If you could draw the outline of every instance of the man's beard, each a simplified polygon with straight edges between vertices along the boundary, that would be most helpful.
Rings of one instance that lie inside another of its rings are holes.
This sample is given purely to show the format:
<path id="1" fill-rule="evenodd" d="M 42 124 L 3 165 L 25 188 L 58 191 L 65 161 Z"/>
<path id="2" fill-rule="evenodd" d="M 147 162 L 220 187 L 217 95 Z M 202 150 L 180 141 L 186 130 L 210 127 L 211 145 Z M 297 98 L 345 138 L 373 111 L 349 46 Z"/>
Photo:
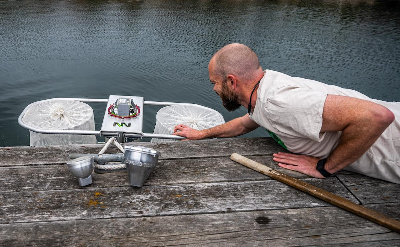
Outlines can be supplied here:
<path id="1" fill-rule="evenodd" d="M 224 82 L 222 86 L 222 91 L 220 95 L 221 99 L 222 99 L 223 105 L 228 111 L 234 111 L 240 108 L 241 104 L 239 103 L 239 99 L 238 95 L 233 92 L 229 91 L 226 85 L 226 82 Z"/>

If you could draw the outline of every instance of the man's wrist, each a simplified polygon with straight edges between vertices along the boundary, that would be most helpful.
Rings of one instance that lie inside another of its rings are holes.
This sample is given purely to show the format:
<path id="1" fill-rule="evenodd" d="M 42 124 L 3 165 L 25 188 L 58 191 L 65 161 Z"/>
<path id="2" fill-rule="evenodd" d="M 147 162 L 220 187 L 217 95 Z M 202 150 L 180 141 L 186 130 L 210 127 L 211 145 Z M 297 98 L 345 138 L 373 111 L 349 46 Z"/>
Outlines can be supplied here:
<path id="1" fill-rule="evenodd" d="M 326 177 L 330 177 L 332 174 L 325 170 L 325 164 L 327 160 L 327 158 L 323 159 L 322 159 L 318 161 L 316 169 L 320 172 L 320 174 L 326 178 Z"/>
<path id="2" fill-rule="evenodd" d="M 202 129 L 204 130 L 199 130 L 199 134 L 198 138 L 199 137 L 198 139 L 205 139 L 209 138 L 210 134 L 210 129 Z"/>

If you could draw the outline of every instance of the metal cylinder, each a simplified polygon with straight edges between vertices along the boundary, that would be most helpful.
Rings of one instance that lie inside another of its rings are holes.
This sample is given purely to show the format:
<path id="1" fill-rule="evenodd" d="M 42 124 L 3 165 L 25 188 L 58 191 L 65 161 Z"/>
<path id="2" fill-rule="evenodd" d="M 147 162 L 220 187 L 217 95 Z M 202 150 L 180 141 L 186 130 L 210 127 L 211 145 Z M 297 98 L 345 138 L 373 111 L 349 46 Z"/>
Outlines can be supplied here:
<path id="1" fill-rule="evenodd" d="M 159 153 L 153 149 L 144 147 L 134 146 L 125 146 L 125 151 L 123 161 L 126 165 L 129 184 L 134 187 L 142 187 L 144 183 L 152 171 L 155 167 L 158 161 Z"/>

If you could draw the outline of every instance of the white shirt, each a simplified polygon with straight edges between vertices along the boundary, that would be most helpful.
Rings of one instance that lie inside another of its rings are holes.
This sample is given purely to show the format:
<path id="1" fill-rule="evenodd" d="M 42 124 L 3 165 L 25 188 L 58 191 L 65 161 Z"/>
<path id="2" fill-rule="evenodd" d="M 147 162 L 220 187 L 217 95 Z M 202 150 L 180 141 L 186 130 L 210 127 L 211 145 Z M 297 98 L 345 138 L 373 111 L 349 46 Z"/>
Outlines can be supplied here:
<path id="1" fill-rule="evenodd" d="M 317 81 L 305 79 L 297 77 L 291 77 L 282 73 L 270 70 L 266 70 L 259 87 L 257 91 L 257 98 L 254 111 L 249 117 L 261 126 L 276 134 L 282 141 L 290 152 L 309 155 L 320 158 L 327 158 L 337 145 L 341 132 L 332 132 L 320 133 L 322 125 L 322 116 L 324 104 L 328 94 L 348 96 L 371 101 L 384 105 L 392 111 L 395 115 L 396 119 L 366 153 L 355 162 L 346 168 L 347 169 L 373 177 L 379 178 L 400 184 L 400 103 L 396 102 L 389 103 L 372 99 L 356 91 L 322 83 Z"/>

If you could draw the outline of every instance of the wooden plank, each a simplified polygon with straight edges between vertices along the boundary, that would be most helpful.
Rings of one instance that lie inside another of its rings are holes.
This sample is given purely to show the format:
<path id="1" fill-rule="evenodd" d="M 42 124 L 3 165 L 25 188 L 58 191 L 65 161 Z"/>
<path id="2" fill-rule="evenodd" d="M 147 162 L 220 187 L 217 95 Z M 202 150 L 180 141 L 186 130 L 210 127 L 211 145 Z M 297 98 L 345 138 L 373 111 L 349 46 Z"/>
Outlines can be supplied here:
<path id="1" fill-rule="evenodd" d="M 162 157 L 167 159 L 174 158 L 191 158 L 214 157 L 229 156 L 234 152 L 239 152 L 245 155 L 272 155 L 273 153 L 286 150 L 281 147 L 271 138 L 221 138 L 219 139 L 202 140 L 192 141 L 179 141 L 172 144 L 166 143 L 157 144 L 154 148 L 162 153 Z"/>
<path id="2" fill-rule="evenodd" d="M 148 179 L 145 184 L 152 185 L 215 182 L 244 181 L 270 180 L 270 178 L 234 162 L 227 157 L 217 157 L 215 158 L 181 159 L 174 159 L 160 160 Z M 75 189 L 79 188 L 77 180 L 69 171 L 66 164 L 54 164 L 52 165 L 20 166 L 8 167 L 0 167 L 0 188 L 5 192 L 31 190 L 39 191 L 54 190 L 62 190 Z M 93 181 L 92 188 L 128 186 L 127 175 L 125 171 L 102 174 L 92 173 Z M 266 164 L 280 171 L 297 178 L 307 178 L 308 176 L 293 171 L 287 170 L 276 165 L 271 156 L 252 156 L 252 159 Z"/>
<path id="3" fill-rule="evenodd" d="M 103 145 L 99 144 L 94 145 L 71 145 L 59 146 L 37 147 L 29 147 L 25 146 L 17 147 L 6 147 L 0 148 L 0 167 L 9 166 L 18 166 L 45 164 L 64 163 L 69 159 L 68 156 L 69 153 L 98 153 L 101 149 Z M 109 152 L 117 153 L 119 151 L 114 147 L 110 147 Z"/>
<path id="4" fill-rule="evenodd" d="M 327 203 L 273 180 L 266 180 L 262 181 L 234 182 L 207 183 L 146 186 L 139 189 L 128 187 L 96 188 L 88 188 L 72 190 L 40 191 L 0 192 L 0 223 L 69 220 L 100 218 L 132 217 L 185 214 L 210 213 L 272 209 L 311 207 L 327 206 Z M 337 180 L 329 180 L 329 182 L 317 179 L 310 179 L 306 181 L 318 186 L 327 189 L 340 196 L 356 202 L 352 196 Z"/>
<path id="5" fill-rule="evenodd" d="M 392 183 L 377 179 L 372 178 L 358 174 L 354 173 L 344 173 L 342 174 L 338 174 L 339 179 L 343 182 L 346 187 L 355 195 L 362 204 L 384 203 L 395 202 L 400 202 L 400 184 Z"/>
<path id="6" fill-rule="evenodd" d="M 160 159 L 194 158 L 205 157 L 214 157 L 229 156 L 234 152 L 240 152 L 244 155 L 270 155 L 274 152 L 283 151 L 283 149 L 270 138 L 229 138 L 225 139 L 218 139 L 191 141 L 180 141 L 169 143 L 161 143 L 157 144 L 146 142 L 136 142 L 131 144 L 142 146 L 151 147 L 162 153 Z M 68 159 L 68 153 L 98 153 L 101 149 L 103 145 L 69 145 L 67 146 L 33 147 L 12 147 L 0 148 L 0 166 L 13 166 L 17 165 L 65 163 Z M 118 149 L 112 146 L 106 153 L 120 153 Z"/>
<path id="7" fill-rule="evenodd" d="M 267 210 L 244 212 L 235 212 L 220 214 L 204 214 L 148 217 L 138 218 L 114 218 L 110 219 L 72 220 L 45 222 L 6 224 L 0 224 L 0 246 L 6 246 L 93 246 L 163 246 L 167 245 L 204 246 L 306 246 L 347 245 L 374 246 L 398 246 L 400 242 L 400 234 L 394 233 L 378 225 L 334 207 L 317 207 L 312 208 L 287 209 L 283 210 Z"/>
<path id="8" fill-rule="evenodd" d="M 254 171 L 233 161 L 227 156 L 225 157 L 216 157 L 189 159 L 179 159 L 161 160 L 148 181 L 148 184 L 167 184 L 178 183 L 217 182 L 240 181 L 271 180 L 269 177 Z M 280 167 L 272 160 L 272 156 L 268 155 L 262 155 L 258 156 L 248 156 L 257 161 L 266 164 L 275 169 L 297 178 L 309 178 L 309 176 L 293 171 L 288 170 Z"/>
<path id="9" fill-rule="evenodd" d="M 398 202 L 389 203 L 385 203 L 369 204 L 364 204 L 364 206 L 379 212 L 395 219 L 400 221 L 400 201 L 396 201 Z"/>

